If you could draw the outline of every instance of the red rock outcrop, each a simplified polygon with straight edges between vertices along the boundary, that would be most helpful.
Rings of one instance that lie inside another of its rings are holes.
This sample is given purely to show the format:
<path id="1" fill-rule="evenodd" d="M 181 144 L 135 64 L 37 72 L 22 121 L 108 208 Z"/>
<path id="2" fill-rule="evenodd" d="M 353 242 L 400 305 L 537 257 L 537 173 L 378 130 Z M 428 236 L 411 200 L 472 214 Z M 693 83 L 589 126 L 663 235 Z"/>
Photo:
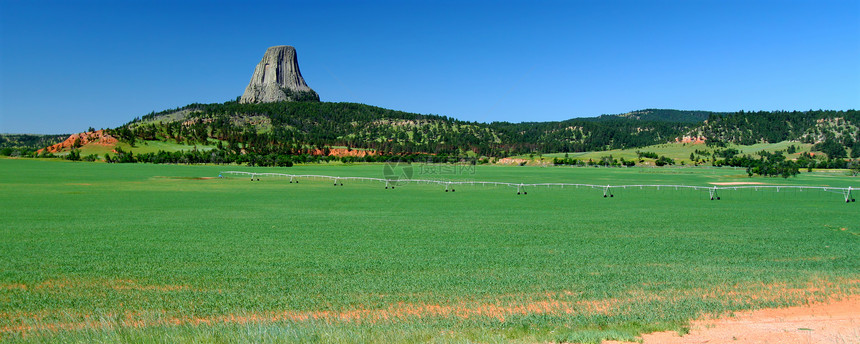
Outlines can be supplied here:
<path id="1" fill-rule="evenodd" d="M 375 151 L 363 150 L 350 150 L 343 148 L 333 148 L 329 150 L 329 156 L 343 157 L 347 156 L 356 157 L 364 157 L 370 155 L 376 155 Z M 319 149 L 315 149 L 308 152 L 312 155 L 324 155 L 324 151 Z"/>
<path id="2" fill-rule="evenodd" d="M 681 138 L 675 138 L 675 142 L 678 143 L 686 143 L 699 144 L 703 144 L 706 142 L 707 138 L 703 136 L 694 137 L 692 136 L 684 136 Z"/>
<path id="3" fill-rule="evenodd" d="M 102 130 L 98 130 L 93 132 L 88 132 L 73 134 L 63 142 L 59 143 L 37 151 L 39 154 L 46 150 L 51 153 L 55 153 L 90 144 L 94 144 L 106 146 L 111 146 L 116 144 L 118 140 L 112 136 L 107 134 Z"/>

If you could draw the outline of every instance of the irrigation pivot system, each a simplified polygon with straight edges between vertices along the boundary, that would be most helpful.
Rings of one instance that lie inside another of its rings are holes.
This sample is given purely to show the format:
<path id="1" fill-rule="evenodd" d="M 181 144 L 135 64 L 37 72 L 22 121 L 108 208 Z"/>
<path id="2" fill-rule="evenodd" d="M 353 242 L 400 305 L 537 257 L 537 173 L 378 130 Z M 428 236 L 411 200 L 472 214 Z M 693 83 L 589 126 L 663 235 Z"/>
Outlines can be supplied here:
<path id="1" fill-rule="evenodd" d="M 385 189 L 394 189 L 397 185 L 416 184 L 432 184 L 444 186 L 444 192 L 455 192 L 457 186 L 465 185 L 482 186 L 499 186 L 516 188 L 518 195 L 528 195 L 527 190 L 542 187 L 564 187 L 587 188 L 602 190 L 604 198 L 614 197 L 613 190 L 624 189 L 672 189 L 679 190 L 683 189 L 708 192 L 710 200 L 720 200 L 719 190 L 748 190 L 761 191 L 768 190 L 776 192 L 794 190 L 798 191 L 813 190 L 836 193 L 840 194 L 846 203 L 856 202 L 853 193 L 858 187 L 832 187 L 788 185 L 747 185 L 713 186 L 671 185 L 608 185 L 565 183 L 519 183 L 488 181 L 454 181 L 422 179 L 386 178 L 332 176 L 324 175 L 300 175 L 277 173 L 249 172 L 239 171 L 224 171 L 219 173 L 219 177 L 232 176 L 250 178 L 251 181 L 260 181 L 260 177 L 289 179 L 289 183 L 299 183 L 299 180 L 324 180 L 332 182 L 334 186 L 343 186 L 345 181 L 359 181 L 376 182 L 384 184 Z"/>

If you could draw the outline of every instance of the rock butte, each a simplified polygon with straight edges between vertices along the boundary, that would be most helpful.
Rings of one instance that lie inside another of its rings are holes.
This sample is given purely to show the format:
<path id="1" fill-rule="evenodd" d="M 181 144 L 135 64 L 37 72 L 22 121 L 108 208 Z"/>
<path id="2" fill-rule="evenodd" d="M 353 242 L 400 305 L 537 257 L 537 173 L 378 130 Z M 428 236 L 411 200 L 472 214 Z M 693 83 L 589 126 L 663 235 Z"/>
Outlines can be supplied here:
<path id="1" fill-rule="evenodd" d="M 310 97 L 318 101 L 319 97 L 306 83 L 301 74 L 297 60 L 297 55 L 294 46 L 274 46 L 267 49 L 262 59 L 258 64 L 244 93 L 240 99 L 240 103 L 261 103 L 285 101 L 293 101 Z"/>

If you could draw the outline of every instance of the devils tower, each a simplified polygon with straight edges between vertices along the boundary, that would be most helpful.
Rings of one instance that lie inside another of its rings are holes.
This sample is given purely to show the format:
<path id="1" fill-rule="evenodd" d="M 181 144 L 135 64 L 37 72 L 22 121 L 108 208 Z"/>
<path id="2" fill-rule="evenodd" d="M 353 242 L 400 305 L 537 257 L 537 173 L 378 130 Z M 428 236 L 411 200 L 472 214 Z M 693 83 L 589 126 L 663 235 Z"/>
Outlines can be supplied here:
<path id="1" fill-rule="evenodd" d="M 261 103 L 285 101 L 319 101 L 319 96 L 307 85 L 300 72 L 295 48 L 291 46 L 274 46 L 267 49 L 262 59 L 256 67 L 253 75 L 244 93 L 240 99 L 240 103 Z"/>

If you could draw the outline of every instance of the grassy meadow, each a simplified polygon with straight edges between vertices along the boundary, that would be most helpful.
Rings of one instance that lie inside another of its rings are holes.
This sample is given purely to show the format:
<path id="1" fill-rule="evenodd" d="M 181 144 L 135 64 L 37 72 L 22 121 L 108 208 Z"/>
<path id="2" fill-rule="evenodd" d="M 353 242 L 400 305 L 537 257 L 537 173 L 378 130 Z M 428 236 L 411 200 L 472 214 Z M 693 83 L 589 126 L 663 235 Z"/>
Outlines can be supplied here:
<path id="1" fill-rule="evenodd" d="M 726 149 L 710 147 L 702 144 L 666 143 L 638 148 L 586 152 L 564 153 L 551 153 L 539 155 L 520 155 L 512 156 L 513 159 L 522 159 L 535 160 L 536 162 L 551 163 L 553 158 L 559 158 L 568 157 L 586 161 L 590 159 L 599 160 L 603 157 L 611 155 L 617 159 L 638 160 L 637 151 L 644 152 L 653 152 L 660 156 L 664 156 L 674 159 L 678 163 L 690 164 L 690 154 L 697 150 L 712 152 L 716 149 Z M 212 140 L 206 145 L 192 145 L 170 141 L 144 140 L 138 140 L 133 147 L 125 142 L 119 142 L 115 145 L 107 146 L 96 144 L 88 144 L 79 148 L 82 156 L 94 154 L 103 159 L 106 154 L 114 155 L 113 150 L 118 147 L 125 151 L 136 154 L 155 153 L 159 151 L 175 152 L 180 151 L 202 150 L 203 151 L 215 149 L 218 141 Z M 726 148 L 736 149 L 742 154 L 754 155 L 761 151 L 773 152 L 778 151 L 786 151 L 791 144 L 796 147 L 796 152 L 792 154 L 784 154 L 789 159 L 797 159 L 801 154 L 809 152 L 816 154 L 823 153 L 812 151 L 814 145 L 790 141 L 750 145 L 741 145 L 729 144 Z M 474 152 L 470 151 L 465 154 L 471 156 L 477 156 Z M 61 156 L 68 155 L 68 151 L 56 154 Z M 653 159 L 646 159 L 649 165 L 653 165 Z M 331 148 L 348 148 L 344 146 L 332 146 Z M 359 148 L 352 148 L 356 150 L 363 150 Z"/>
<path id="2" fill-rule="evenodd" d="M 93 154 L 97 155 L 100 159 L 104 159 L 106 154 L 115 155 L 114 150 L 118 147 L 124 151 L 136 154 L 155 153 L 162 151 L 172 152 L 197 150 L 206 151 L 211 150 L 215 148 L 215 144 L 211 145 L 191 145 L 178 143 L 167 141 L 160 141 L 150 140 L 146 141 L 140 140 L 133 146 L 125 142 L 119 142 L 113 145 L 88 144 L 83 146 L 79 149 L 82 156 Z M 69 152 L 63 152 L 56 155 L 64 156 Z"/>
<path id="3" fill-rule="evenodd" d="M 598 342 L 602 339 L 634 340 L 639 333 L 669 329 L 683 332 L 691 319 L 735 310 L 792 305 L 860 294 L 860 203 L 845 203 L 840 194 L 818 191 L 723 191 L 721 201 L 709 201 L 707 191 L 617 189 L 612 198 L 602 198 L 602 190 L 582 188 L 538 188 L 520 196 L 510 187 L 458 187 L 454 193 L 434 185 L 404 185 L 392 190 L 371 182 L 348 182 L 336 187 L 325 181 L 303 180 L 298 184 L 279 179 L 211 178 L 226 170 L 382 177 L 384 165 L 309 165 L 280 168 L 91 163 L 0 158 L 0 342 Z M 836 173 L 804 173 L 792 179 L 748 178 L 743 170 L 711 168 L 605 168 L 477 166 L 473 167 L 413 166 L 413 178 L 464 179 L 533 183 L 658 184 L 709 185 L 720 182 L 837 186 L 860 186 L 860 179 Z"/>
<path id="4" fill-rule="evenodd" d="M 741 154 L 752 155 L 762 151 L 772 152 L 783 151 L 787 159 L 797 159 L 801 154 L 811 152 L 817 155 L 823 153 L 812 151 L 814 145 L 790 141 L 782 142 L 745 145 L 728 144 L 726 148 L 714 147 L 709 147 L 703 144 L 681 143 L 666 143 L 638 148 L 622 149 L 588 152 L 567 153 L 568 157 L 586 161 L 590 159 L 598 160 L 602 157 L 612 155 L 615 159 L 622 158 L 629 160 L 638 160 L 638 152 L 653 152 L 660 156 L 664 156 L 674 159 L 679 163 L 683 162 L 690 164 L 690 154 L 697 150 L 712 152 L 716 149 L 737 149 Z M 519 155 L 513 158 L 528 159 L 542 159 L 546 162 L 552 162 L 553 158 L 564 158 L 566 153 L 551 153 L 538 156 Z M 796 152 L 792 154 L 786 154 L 785 152 L 791 145 L 795 146 Z"/>

